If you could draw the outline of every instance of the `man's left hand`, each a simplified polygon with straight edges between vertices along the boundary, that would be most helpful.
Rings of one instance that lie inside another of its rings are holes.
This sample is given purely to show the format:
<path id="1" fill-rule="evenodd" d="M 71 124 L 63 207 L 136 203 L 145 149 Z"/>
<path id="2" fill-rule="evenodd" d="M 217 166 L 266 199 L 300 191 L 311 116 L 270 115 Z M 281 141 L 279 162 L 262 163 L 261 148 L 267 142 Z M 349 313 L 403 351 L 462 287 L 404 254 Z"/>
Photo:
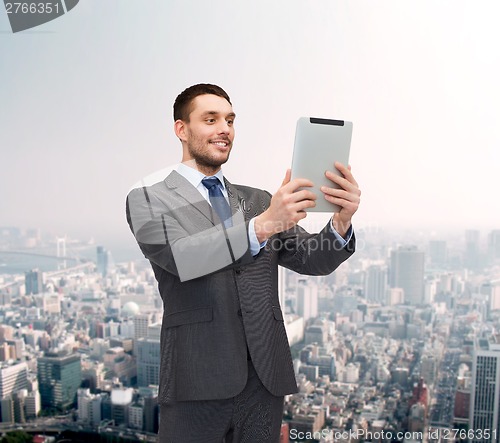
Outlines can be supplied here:
<path id="1" fill-rule="evenodd" d="M 344 238 L 351 225 L 351 221 L 352 217 L 359 207 L 361 192 L 357 183 L 352 174 L 350 165 L 346 167 L 341 162 L 335 162 L 334 166 L 343 176 L 339 176 L 330 171 L 326 171 L 325 174 L 328 179 L 341 187 L 338 189 L 322 186 L 321 190 L 328 201 L 341 207 L 340 212 L 333 214 L 333 225 L 336 231 Z"/>

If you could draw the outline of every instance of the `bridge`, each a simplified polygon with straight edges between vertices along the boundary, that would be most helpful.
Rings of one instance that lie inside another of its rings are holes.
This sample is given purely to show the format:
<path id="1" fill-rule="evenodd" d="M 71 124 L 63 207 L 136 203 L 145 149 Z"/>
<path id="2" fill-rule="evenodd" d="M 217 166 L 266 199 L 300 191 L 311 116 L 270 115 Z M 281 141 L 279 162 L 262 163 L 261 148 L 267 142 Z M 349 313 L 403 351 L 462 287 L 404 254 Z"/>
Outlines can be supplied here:
<path id="1" fill-rule="evenodd" d="M 85 258 L 68 256 L 59 256 L 52 254 L 46 254 L 28 251 L 20 251 L 4 250 L 0 250 L 0 255 L 14 255 L 31 256 L 36 257 L 47 258 L 62 261 L 74 261 L 82 263 L 83 262 L 88 262 L 91 260 Z"/>

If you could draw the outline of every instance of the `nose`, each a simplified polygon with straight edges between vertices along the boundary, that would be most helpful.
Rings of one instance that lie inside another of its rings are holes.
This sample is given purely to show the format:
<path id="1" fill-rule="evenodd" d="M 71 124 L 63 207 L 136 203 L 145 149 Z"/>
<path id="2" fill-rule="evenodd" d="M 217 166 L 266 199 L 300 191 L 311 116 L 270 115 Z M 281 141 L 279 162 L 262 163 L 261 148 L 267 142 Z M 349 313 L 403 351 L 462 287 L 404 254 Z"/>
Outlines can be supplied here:
<path id="1" fill-rule="evenodd" d="M 225 120 L 221 120 L 217 128 L 219 134 L 229 134 L 230 132 L 230 127 L 227 121 Z"/>

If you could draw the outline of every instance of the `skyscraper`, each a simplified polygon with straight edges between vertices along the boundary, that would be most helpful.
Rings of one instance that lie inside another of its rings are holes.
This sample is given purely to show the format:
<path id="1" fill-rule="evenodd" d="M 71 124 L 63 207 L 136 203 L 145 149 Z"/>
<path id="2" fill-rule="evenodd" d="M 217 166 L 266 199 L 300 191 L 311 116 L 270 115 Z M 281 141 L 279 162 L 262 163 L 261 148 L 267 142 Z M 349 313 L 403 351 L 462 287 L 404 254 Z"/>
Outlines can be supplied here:
<path id="1" fill-rule="evenodd" d="M 138 339 L 148 336 L 148 327 L 152 325 L 154 321 L 152 313 L 141 314 L 135 315 L 133 319 L 134 325 L 134 340 L 136 343 Z"/>
<path id="2" fill-rule="evenodd" d="M 160 352 L 160 342 L 159 338 L 144 337 L 137 340 L 136 344 L 137 364 L 137 383 L 139 387 L 146 387 L 152 385 L 159 385 Z"/>
<path id="3" fill-rule="evenodd" d="M 97 258 L 97 269 L 100 274 L 104 277 L 107 275 L 113 263 L 113 260 L 110 251 L 106 250 L 103 246 L 97 246 L 96 250 Z"/>
<path id="4" fill-rule="evenodd" d="M 400 246 L 398 249 L 391 252 L 390 283 L 390 288 L 402 288 L 404 292 L 404 300 L 406 304 L 416 305 L 422 304 L 424 300 L 424 252 L 420 250 L 415 246 Z"/>
<path id="5" fill-rule="evenodd" d="M 432 266 L 436 268 L 441 268 L 441 269 L 446 267 L 448 253 L 447 255 L 447 242 L 443 240 L 430 240 L 428 250 L 429 248 L 429 255 L 431 267 Z"/>
<path id="6" fill-rule="evenodd" d="M 25 361 L 20 363 L 14 364 L 3 363 L 0 367 L 0 399 L 10 396 L 14 393 L 22 389 L 28 389 L 28 369 Z"/>
<path id="7" fill-rule="evenodd" d="M 480 252 L 480 232 L 477 230 L 465 230 L 465 240 L 464 263 L 465 267 L 469 269 L 479 269 L 482 265 L 481 261 Z"/>
<path id="8" fill-rule="evenodd" d="M 305 322 L 311 318 L 317 317 L 318 313 L 318 290 L 317 285 L 310 280 L 306 279 L 300 279 L 298 283 L 297 290 L 297 314 L 303 317 Z"/>
<path id="9" fill-rule="evenodd" d="M 77 391 L 80 386 L 82 378 L 81 373 L 81 363 L 80 356 L 76 354 L 63 355 L 52 353 L 47 353 L 46 356 L 38 358 L 38 374 L 39 388 L 43 407 L 52 407 L 61 410 L 66 410 L 70 408 L 75 404 Z"/>
<path id="10" fill-rule="evenodd" d="M 477 438 L 470 441 L 476 443 L 494 442 L 498 441 L 500 430 L 499 414 L 500 408 L 500 337 L 494 336 L 489 339 L 478 339 L 475 345 L 473 359 L 471 400 L 469 424 L 469 429 L 478 430 L 490 430 L 490 435 L 485 438 Z"/>
<path id="11" fill-rule="evenodd" d="M 25 287 L 27 295 L 33 294 L 37 294 L 43 291 L 42 272 L 36 268 L 32 270 L 25 273 Z"/>
<path id="12" fill-rule="evenodd" d="M 500 259 L 500 229 L 496 229 L 498 230 L 493 230 L 489 233 L 488 238 L 488 255 L 490 260 L 495 260 Z"/>
<path id="13" fill-rule="evenodd" d="M 366 272 L 365 289 L 365 297 L 368 301 L 373 302 L 380 303 L 384 303 L 386 298 L 387 280 L 387 270 L 384 266 L 376 265 L 372 265 L 368 267 Z"/>

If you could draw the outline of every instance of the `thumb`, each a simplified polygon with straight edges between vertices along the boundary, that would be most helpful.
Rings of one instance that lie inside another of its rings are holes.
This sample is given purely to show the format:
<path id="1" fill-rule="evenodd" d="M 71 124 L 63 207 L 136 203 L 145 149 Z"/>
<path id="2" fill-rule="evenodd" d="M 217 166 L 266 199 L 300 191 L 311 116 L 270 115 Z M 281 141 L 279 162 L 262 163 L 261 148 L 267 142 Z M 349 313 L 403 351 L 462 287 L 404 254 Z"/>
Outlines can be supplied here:
<path id="1" fill-rule="evenodd" d="M 282 186 L 283 186 L 290 182 L 291 176 L 291 169 L 287 169 L 284 180 L 283 181 L 281 185 Z"/>

